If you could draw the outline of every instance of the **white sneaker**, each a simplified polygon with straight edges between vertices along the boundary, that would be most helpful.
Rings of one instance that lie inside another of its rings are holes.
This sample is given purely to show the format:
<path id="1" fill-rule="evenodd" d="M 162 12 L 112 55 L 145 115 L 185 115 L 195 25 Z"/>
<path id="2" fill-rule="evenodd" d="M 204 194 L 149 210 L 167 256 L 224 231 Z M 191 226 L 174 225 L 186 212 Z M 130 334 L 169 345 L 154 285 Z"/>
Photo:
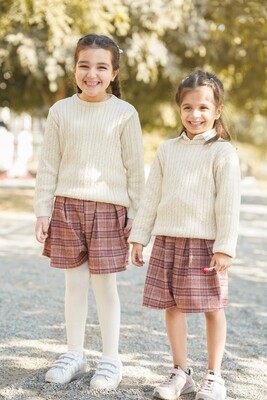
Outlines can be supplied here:
<path id="1" fill-rule="evenodd" d="M 223 378 L 212 371 L 208 371 L 202 383 L 202 385 L 200 389 L 197 393 L 195 400 L 225 400 L 226 398 L 226 389 L 224 385 L 224 381 Z"/>
<path id="2" fill-rule="evenodd" d="M 179 367 L 172 369 L 170 374 L 166 380 L 166 381 L 161 384 L 154 389 L 153 396 L 154 398 L 166 400 L 177 400 L 181 394 L 192 393 L 195 389 L 195 384 L 193 378 L 192 380 L 193 370 L 190 368 L 188 368 L 188 373 L 185 373 L 185 371 Z"/>
<path id="3" fill-rule="evenodd" d="M 122 378 L 122 364 L 120 360 L 116 360 L 108 357 L 102 357 L 92 378 L 90 382 L 90 387 L 97 389 L 104 389 L 109 390 L 116 389 L 120 382 Z"/>
<path id="4" fill-rule="evenodd" d="M 87 364 L 86 357 L 85 355 L 81 356 L 80 352 L 72 351 L 66 353 L 62 355 L 53 363 L 51 367 L 47 372 L 45 376 L 45 381 L 47 382 L 65 384 L 70 382 L 75 379 L 76 379 L 86 372 L 86 368 Z"/>

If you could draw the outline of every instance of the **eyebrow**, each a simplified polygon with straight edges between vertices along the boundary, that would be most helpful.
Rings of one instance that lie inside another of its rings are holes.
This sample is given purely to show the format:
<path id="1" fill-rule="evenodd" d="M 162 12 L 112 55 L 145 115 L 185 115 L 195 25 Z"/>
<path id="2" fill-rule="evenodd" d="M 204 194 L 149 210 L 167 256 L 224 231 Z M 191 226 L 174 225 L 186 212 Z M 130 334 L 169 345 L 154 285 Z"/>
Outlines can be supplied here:
<path id="1" fill-rule="evenodd" d="M 97 62 L 97 65 L 106 66 L 110 66 L 110 64 L 108 63 L 103 62 L 99 62 L 98 64 Z M 88 64 L 89 66 L 90 62 L 81 60 L 80 60 L 79 59 L 78 64 Z"/>
<path id="2" fill-rule="evenodd" d="M 199 104 L 200 106 L 207 105 L 209 105 L 207 104 L 211 102 L 208 101 L 207 102 L 203 102 Z M 189 103 L 182 103 L 181 106 L 190 106 L 193 104 Z"/>

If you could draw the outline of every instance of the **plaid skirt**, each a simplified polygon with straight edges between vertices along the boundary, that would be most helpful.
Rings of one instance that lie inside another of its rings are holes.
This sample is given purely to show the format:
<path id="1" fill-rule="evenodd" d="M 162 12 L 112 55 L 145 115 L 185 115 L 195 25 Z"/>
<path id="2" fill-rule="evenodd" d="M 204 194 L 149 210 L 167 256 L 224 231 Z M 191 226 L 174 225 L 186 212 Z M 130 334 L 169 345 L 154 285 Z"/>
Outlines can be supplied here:
<path id="1" fill-rule="evenodd" d="M 175 306 L 182 312 L 188 313 L 207 312 L 216 311 L 227 306 L 228 300 L 228 275 L 227 271 L 219 272 L 213 270 L 205 274 L 201 271 L 203 266 L 209 266 L 213 253 L 212 249 L 214 240 L 180 238 L 157 236 L 154 242 L 149 263 L 145 284 L 143 301 L 143 305 L 149 307 L 159 309 L 167 309 Z"/>
<path id="2" fill-rule="evenodd" d="M 95 274 L 105 274 L 117 272 L 125 270 L 128 263 L 129 253 L 129 245 L 127 242 L 127 238 L 124 234 L 124 230 L 127 220 L 127 211 L 125 207 L 106 203 L 95 202 L 63 197 L 56 197 L 52 216 L 46 241 L 44 246 L 43 255 L 50 257 L 51 266 L 64 269 L 73 268 L 81 265 L 88 260 L 90 273 Z"/>

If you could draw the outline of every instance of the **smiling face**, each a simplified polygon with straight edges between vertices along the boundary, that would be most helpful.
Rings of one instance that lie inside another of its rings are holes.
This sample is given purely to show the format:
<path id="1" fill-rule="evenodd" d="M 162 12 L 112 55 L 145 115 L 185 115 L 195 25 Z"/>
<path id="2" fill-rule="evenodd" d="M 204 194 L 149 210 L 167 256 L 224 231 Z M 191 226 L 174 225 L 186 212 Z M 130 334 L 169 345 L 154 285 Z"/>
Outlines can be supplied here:
<path id="1" fill-rule="evenodd" d="M 119 71 L 114 71 L 112 65 L 111 52 L 108 50 L 100 48 L 93 48 L 90 47 L 80 50 L 75 68 L 75 77 L 77 85 L 81 90 L 80 99 L 90 102 L 100 102 L 106 100 L 108 96 L 106 91 L 110 84 L 110 82 L 114 80 L 118 72 Z"/>
<path id="2" fill-rule="evenodd" d="M 222 106 L 216 104 L 212 88 L 208 86 L 199 86 L 199 87 L 186 91 L 183 95 L 182 101 L 180 105 L 180 114 L 182 123 L 186 131 L 187 135 L 189 139 L 193 139 L 197 135 L 209 130 L 213 128 L 214 124 L 214 121 L 220 117 Z"/>

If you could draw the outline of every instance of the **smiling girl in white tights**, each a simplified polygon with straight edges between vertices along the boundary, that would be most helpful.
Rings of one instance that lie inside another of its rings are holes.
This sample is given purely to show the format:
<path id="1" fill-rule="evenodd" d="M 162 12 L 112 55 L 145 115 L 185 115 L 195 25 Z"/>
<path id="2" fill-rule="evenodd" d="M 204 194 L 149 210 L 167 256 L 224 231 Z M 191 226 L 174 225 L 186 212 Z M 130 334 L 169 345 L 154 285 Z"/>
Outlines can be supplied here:
<path id="1" fill-rule="evenodd" d="M 172 400 L 178 399 L 180 394 L 193 392 L 196 388 L 192 376 L 192 369 L 187 367 L 187 328 L 186 313 L 205 312 L 206 322 L 208 361 L 207 371 L 202 385 L 196 396 L 196 400 L 224 400 L 226 396 L 224 381 L 221 377 L 221 365 L 226 339 L 226 323 L 224 309 L 227 304 L 227 271 L 235 254 L 238 230 L 240 195 L 240 180 L 239 163 L 235 148 L 229 143 L 230 136 L 222 120 L 223 96 L 223 85 L 215 75 L 204 71 L 198 70 L 185 78 L 178 87 L 176 98 L 183 126 L 182 132 L 177 138 L 166 141 L 159 148 L 155 157 L 138 213 L 135 219 L 129 240 L 133 244 L 132 261 L 137 266 L 143 265 L 142 250 L 148 243 L 152 234 L 156 236 L 151 255 L 145 284 L 143 304 L 148 307 L 166 310 L 166 326 L 173 359 L 173 368 L 166 381 L 154 389 L 154 397 L 161 399 Z"/>
<path id="2" fill-rule="evenodd" d="M 103 35 L 88 34 L 79 40 L 75 51 L 74 64 L 75 77 L 78 89 L 78 93 L 69 98 L 59 101 L 50 108 L 41 156 L 37 174 L 35 198 L 36 228 L 36 237 L 39 242 L 44 243 L 44 255 L 50 257 L 52 267 L 65 269 L 65 313 L 67 337 L 67 352 L 61 356 L 46 373 L 45 381 L 57 383 L 67 383 L 84 373 L 86 369 L 86 358 L 84 352 L 84 338 L 88 304 L 87 300 L 89 283 L 91 281 L 96 303 L 102 338 L 103 354 L 95 373 L 90 383 L 91 387 L 101 389 L 115 389 L 121 380 L 122 374 L 122 365 L 118 351 L 120 324 L 120 303 L 117 291 L 116 273 L 126 269 L 129 247 L 127 240 L 132 223 L 138 207 L 144 181 L 143 153 L 141 129 L 137 112 L 133 106 L 120 99 L 119 70 L 120 49 L 114 41 Z M 111 94 L 107 89 L 111 86 Z"/>

